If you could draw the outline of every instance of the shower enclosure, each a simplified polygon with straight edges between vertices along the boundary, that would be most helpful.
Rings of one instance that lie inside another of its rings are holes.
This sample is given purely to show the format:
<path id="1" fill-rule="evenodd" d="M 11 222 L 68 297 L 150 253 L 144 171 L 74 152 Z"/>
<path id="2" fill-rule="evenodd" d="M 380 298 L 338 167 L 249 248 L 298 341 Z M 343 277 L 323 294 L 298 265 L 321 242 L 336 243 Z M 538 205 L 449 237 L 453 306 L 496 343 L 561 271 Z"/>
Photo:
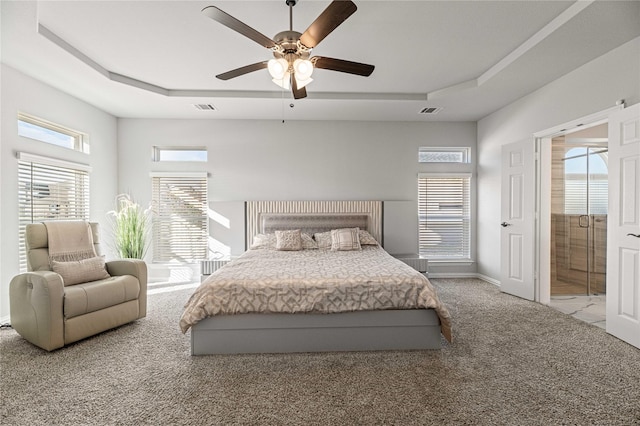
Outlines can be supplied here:
<path id="1" fill-rule="evenodd" d="M 563 136 L 553 140 L 552 147 L 551 270 L 551 295 L 591 295 L 604 294 L 606 289 L 606 249 L 608 189 L 607 143 L 602 141 L 586 143 L 571 142 Z"/>

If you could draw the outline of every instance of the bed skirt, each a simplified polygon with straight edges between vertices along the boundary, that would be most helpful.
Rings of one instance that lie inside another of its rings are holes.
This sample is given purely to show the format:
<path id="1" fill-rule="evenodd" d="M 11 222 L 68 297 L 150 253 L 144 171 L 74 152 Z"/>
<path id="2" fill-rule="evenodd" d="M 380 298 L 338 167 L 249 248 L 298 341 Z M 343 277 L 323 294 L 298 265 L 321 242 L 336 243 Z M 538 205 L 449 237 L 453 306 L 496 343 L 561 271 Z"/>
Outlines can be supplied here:
<path id="1" fill-rule="evenodd" d="M 442 345 L 440 323 L 438 316 L 433 309 L 409 309 L 402 310 L 361 311 L 329 314 L 287 313 L 220 315 L 204 319 L 191 327 L 191 355 L 221 354 L 314 352 L 432 349 L 440 349 Z"/>

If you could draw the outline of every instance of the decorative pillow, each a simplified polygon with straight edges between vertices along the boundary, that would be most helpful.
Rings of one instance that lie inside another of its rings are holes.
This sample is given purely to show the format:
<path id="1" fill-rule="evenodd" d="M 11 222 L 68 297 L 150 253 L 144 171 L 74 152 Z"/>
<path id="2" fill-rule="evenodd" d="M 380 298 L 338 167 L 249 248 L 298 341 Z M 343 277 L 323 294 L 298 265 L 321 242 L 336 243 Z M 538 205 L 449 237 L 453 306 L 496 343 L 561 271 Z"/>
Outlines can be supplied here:
<path id="1" fill-rule="evenodd" d="M 359 229 L 358 233 L 359 239 L 361 245 L 378 245 L 378 243 L 372 235 L 368 232 L 364 230 Z"/>
<path id="2" fill-rule="evenodd" d="M 336 229 L 331 231 L 331 241 L 332 239 L 331 250 L 334 251 L 362 250 L 361 249 L 358 233 L 359 228 L 343 228 L 341 229 Z"/>
<path id="3" fill-rule="evenodd" d="M 314 234 L 314 238 L 317 244 L 319 249 L 330 249 L 332 244 L 331 231 L 326 231 L 328 232 L 316 233 Z"/>
<path id="4" fill-rule="evenodd" d="M 52 260 L 52 270 L 62 276 L 64 286 L 70 286 L 76 284 L 104 279 L 110 277 L 105 267 L 105 261 L 104 256 L 98 256 L 94 257 L 76 261 L 63 262 Z"/>
<path id="5" fill-rule="evenodd" d="M 275 231 L 276 241 L 276 250 L 289 251 L 297 251 L 302 249 L 302 242 L 301 233 L 299 229 L 297 230 L 291 230 Z"/>
<path id="6" fill-rule="evenodd" d="M 301 233 L 302 244 L 302 248 L 305 249 L 318 249 L 318 245 L 316 241 L 314 240 L 313 240 L 312 236 L 306 233 Z"/>
<path id="7" fill-rule="evenodd" d="M 276 245 L 276 238 L 275 234 L 256 234 L 253 238 L 253 243 L 251 244 L 250 249 L 275 249 Z"/>

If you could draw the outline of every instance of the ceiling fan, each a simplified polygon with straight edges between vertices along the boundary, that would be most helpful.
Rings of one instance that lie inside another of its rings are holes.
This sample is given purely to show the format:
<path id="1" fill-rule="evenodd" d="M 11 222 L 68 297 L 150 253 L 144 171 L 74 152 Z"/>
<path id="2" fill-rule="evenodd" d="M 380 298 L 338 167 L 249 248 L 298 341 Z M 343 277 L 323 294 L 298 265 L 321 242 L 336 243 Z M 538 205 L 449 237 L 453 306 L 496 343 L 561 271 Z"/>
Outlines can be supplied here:
<path id="1" fill-rule="evenodd" d="M 310 57 L 311 50 L 317 46 L 322 40 L 340 25 L 358 9 L 351 0 L 334 0 L 302 34 L 293 30 L 293 8 L 298 0 L 286 0 L 289 10 L 289 20 L 290 28 L 275 35 L 273 39 L 266 36 L 213 5 L 206 7 L 201 11 L 204 15 L 245 36 L 272 51 L 274 59 L 247 65 L 215 76 L 222 80 L 228 80 L 248 73 L 267 68 L 273 79 L 274 83 L 287 90 L 291 88 L 294 98 L 299 99 L 307 96 L 305 86 L 313 80 L 311 76 L 315 68 L 325 69 L 363 76 L 368 76 L 374 71 L 374 66 L 345 60 L 319 56 Z"/>

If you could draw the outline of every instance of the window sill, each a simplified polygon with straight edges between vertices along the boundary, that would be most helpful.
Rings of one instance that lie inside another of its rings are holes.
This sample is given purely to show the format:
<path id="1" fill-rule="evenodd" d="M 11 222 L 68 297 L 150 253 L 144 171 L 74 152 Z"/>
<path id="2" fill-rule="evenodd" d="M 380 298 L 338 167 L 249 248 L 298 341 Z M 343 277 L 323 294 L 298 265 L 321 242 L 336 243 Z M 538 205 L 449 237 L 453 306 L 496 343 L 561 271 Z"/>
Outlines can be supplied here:
<path id="1" fill-rule="evenodd" d="M 471 265 L 475 264 L 476 262 L 470 259 L 437 259 L 427 258 L 430 265 L 445 264 Z"/>

